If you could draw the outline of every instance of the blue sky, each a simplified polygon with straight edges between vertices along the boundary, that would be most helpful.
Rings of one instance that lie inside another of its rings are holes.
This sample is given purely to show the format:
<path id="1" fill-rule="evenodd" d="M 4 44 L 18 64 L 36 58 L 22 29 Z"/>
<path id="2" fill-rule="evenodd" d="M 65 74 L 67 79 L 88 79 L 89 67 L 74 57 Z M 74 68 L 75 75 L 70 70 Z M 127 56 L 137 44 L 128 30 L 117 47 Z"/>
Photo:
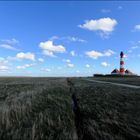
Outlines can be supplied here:
<path id="1" fill-rule="evenodd" d="M 140 7 L 140 2 L 100 2 L 95 1 L 91 2 L 79 2 L 81 1 L 73 2 L 72 1 L 66 2 L 38 2 L 33 1 L 29 2 L 12 2 L 8 1 L 6 2 L 0 2 L 0 75 L 17 76 L 89 76 L 95 73 L 110 73 L 115 68 L 119 68 L 119 55 L 120 51 L 124 51 L 126 57 L 124 58 L 125 62 L 125 68 L 130 70 L 136 74 L 140 74 Z"/>

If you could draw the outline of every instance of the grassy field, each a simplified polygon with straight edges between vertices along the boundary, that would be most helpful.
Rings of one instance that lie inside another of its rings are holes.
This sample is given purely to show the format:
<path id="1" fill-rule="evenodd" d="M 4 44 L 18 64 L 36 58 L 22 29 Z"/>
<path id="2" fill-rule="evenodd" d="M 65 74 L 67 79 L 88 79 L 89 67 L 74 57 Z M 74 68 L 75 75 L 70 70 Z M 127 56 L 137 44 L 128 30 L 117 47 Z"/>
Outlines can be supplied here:
<path id="1" fill-rule="evenodd" d="M 70 79 L 74 85 L 71 92 L 69 90 L 69 86 L 66 78 L 0 78 L 0 140 L 72 140 L 76 139 L 83 140 L 87 139 L 90 140 L 133 140 L 131 139 L 139 140 L 140 138 L 140 90 L 138 89 L 125 88 L 116 86 L 111 86 L 107 84 L 102 84 L 85 81 L 80 78 L 72 78 Z M 71 102 L 72 102 L 71 95 L 72 93 L 76 94 L 76 95 L 79 100 L 80 114 L 78 118 L 79 119 L 75 119 L 75 115 L 73 112 Z M 80 125 L 76 126 L 77 122 Z"/>
<path id="2" fill-rule="evenodd" d="M 114 77 L 116 78 L 112 77 L 93 77 L 89 79 L 92 79 L 105 81 L 118 83 L 122 83 L 134 85 L 140 86 L 140 77 L 135 77 L 131 76 L 133 77 L 124 77 L 126 78 L 122 77 Z"/>
<path id="3" fill-rule="evenodd" d="M 66 84 L 66 79 L 46 78 L 14 78 L 10 79 L 11 78 L 6 79 L 0 79 L 0 135 L 0 139 L 3 140 L 43 140 L 47 139 L 52 140 L 56 139 L 61 140 L 69 140 L 73 139 L 74 124 L 73 113 L 71 107 L 71 100 L 70 95 L 68 91 L 68 87 Z"/>
<path id="4" fill-rule="evenodd" d="M 119 87 L 120 86 L 113 86 L 108 84 L 90 83 L 92 82 L 83 81 L 79 82 L 79 80 L 73 79 L 75 83 L 76 91 L 78 99 L 79 97 L 79 102 L 81 111 L 81 115 L 82 119 L 81 128 L 83 129 L 81 135 L 89 136 L 89 139 L 98 140 L 129 140 L 136 139 L 134 140 L 140 139 L 140 117 L 139 119 L 140 113 L 140 89 L 135 89 Z"/>

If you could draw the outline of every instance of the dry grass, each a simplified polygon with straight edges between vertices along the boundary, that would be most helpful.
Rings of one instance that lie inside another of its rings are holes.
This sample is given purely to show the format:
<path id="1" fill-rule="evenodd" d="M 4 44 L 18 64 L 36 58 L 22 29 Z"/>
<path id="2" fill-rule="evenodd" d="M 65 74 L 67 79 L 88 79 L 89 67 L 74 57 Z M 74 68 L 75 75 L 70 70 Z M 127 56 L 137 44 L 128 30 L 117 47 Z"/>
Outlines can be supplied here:
<path id="1" fill-rule="evenodd" d="M 123 83 L 127 84 L 140 86 L 140 77 L 135 77 L 131 76 L 133 77 L 114 77 L 116 78 L 112 77 L 96 77 L 92 78 L 94 77 L 90 78 L 91 79 L 100 80 L 105 81 L 119 83 Z"/>
<path id="2" fill-rule="evenodd" d="M 51 140 L 57 139 L 58 140 L 69 140 L 73 139 L 73 127 L 74 129 L 73 115 L 71 107 L 71 101 L 69 93 L 66 86 L 58 84 L 59 82 L 63 84 L 64 80 L 46 79 L 41 79 L 39 84 L 36 80 L 34 84 L 34 79 L 30 81 L 30 79 L 26 83 L 26 79 L 21 79 L 21 84 L 15 80 L 16 81 L 12 81 L 9 85 L 7 84 L 0 85 L 1 95 L 0 119 L 0 139 L 3 140 L 40 140 L 48 139 Z"/>
<path id="3" fill-rule="evenodd" d="M 72 111 L 71 102 L 71 94 L 65 78 L 0 78 L 0 140 L 74 140 L 75 136 L 75 122 L 74 115 Z M 73 78 L 69 79 L 74 83 L 75 89 L 74 91 L 79 99 L 79 104 L 81 112 L 79 120 L 80 124 L 77 130 L 78 135 L 80 140 L 86 140 L 84 139 L 93 140 L 133 140 L 131 139 L 140 140 L 140 90 L 136 89 L 132 89 L 113 86 L 109 86 L 108 84 L 90 83 L 92 82 L 83 81 L 79 78 Z"/>
<path id="4" fill-rule="evenodd" d="M 130 140 L 134 139 L 136 140 L 140 139 L 140 117 L 139 119 L 140 113 L 140 90 L 136 89 L 137 90 L 134 89 L 124 88 L 116 86 L 111 86 L 107 84 L 101 84 L 82 81 L 79 82 L 79 79 L 72 79 L 75 83 L 76 90 L 77 96 L 80 99 L 79 104 L 80 104 L 82 121 L 81 126 L 82 132 L 80 135 L 84 134 L 83 135 L 81 139 L 85 139 L 85 137 L 89 137 L 89 139 L 98 140 Z"/>

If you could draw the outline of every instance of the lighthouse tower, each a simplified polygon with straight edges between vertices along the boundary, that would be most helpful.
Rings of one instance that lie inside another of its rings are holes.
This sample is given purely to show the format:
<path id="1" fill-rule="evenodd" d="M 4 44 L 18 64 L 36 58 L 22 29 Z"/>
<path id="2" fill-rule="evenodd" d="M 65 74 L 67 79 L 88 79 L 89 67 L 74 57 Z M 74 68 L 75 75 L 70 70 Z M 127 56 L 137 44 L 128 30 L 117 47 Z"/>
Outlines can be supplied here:
<path id="1" fill-rule="evenodd" d="M 111 73 L 111 75 L 120 75 L 124 76 L 122 75 L 129 76 L 137 76 L 137 75 L 133 73 L 129 70 L 127 68 L 125 71 L 124 66 L 124 62 L 123 57 L 124 59 L 124 54 L 122 50 L 120 53 L 120 70 L 116 69 L 114 69 Z"/>
<path id="2" fill-rule="evenodd" d="M 121 50 L 120 57 L 120 74 L 123 75 L 124 75 L 125 71 L 124 68 L 124 64 L 123 57 L 124 59 L 124 54 Z"/>

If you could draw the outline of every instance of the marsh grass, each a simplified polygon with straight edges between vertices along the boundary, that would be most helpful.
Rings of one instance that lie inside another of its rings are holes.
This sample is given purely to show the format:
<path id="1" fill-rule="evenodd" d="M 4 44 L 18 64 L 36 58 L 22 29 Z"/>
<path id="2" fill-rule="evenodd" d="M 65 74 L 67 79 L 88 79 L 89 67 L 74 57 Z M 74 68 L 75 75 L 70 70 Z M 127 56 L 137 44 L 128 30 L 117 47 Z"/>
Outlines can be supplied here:
<path id="1" fill-rule="evenodd" d="M 55 140 L 53 139 L 62 140 L 69 140 L 73 139 L 73 127 L 74 129 L 73 115 L 71 107 L 71 101 L 69 93 L 66 87 L 62 86 L 60 88 L 60 84 L 59 84 L 54 80 L 48 80 L 47 83 L 41 84 L 36 83 L 35 85 L 31 83 L 32 84 L 13 84 L 7 85 L 7 86 L 6 90 L 1 84 L 1 89 L 3 93 L 2 92 L 1 96 L 7 95 L 4 101 L 1 100 L 0 115 L 0 139 L 3 140 L 47 140 Z M 63 82 L 63 80 L 61 81 L 59 82 Z"/>
<path id="2" fill-rule="evenodd" d="M 78 97 L 80 101 L 79 103 L 81 111 L 81 115 L 83 119 L 82 124 L 82 133 L 79 135 L 82 135 L 82 140 L 86 138 L 85 137 L 89 136 L 90 138 L 88 139 L 97 140 L 133 140 L 131 139 L 139 140 L 140 138 L 140 117 L 139 119 L 140 113 L 140 90 L 138 89 L 124 88 L 116 86 L 111 86 L 107 84 L 103 84 L 93 83 L 85 81 L 77 81 L 80 79 L 72 79 L 75 83 L 76 90 L 77 96 Z"/>
<path id="3" fill-rule="evenodd" d="M 76 95 L 79 100 L 80 112 L 79 124 L 76 131 L 74 112 L 73 114 L 71 103 L 71 94 L 69 91 L 70 88 L 67 82 L 66 78 L 0 78 L 0 140 L 77 140 L 77 135 L 79 140 L 133 140 L 140 140 L 140 90 L 113 86 L 109 86 L 108 84 L 91 83 L 91 82 L 84 81 L 80 78 L 69 78 L 74 84 L 74 90 L 72 90 Z"/>

